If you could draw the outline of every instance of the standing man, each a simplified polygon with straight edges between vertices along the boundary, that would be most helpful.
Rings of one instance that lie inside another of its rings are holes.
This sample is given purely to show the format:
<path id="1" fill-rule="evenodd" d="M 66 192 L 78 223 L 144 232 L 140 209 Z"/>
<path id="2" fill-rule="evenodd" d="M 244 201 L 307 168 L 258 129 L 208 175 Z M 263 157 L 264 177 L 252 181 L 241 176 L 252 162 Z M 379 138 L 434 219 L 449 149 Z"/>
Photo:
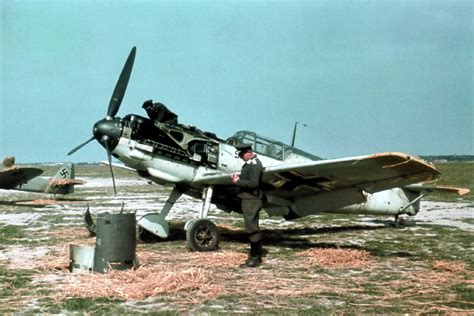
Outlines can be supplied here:
<path id="1" fill-rule="evenodd" d="M 249 256 L 245 263 L 246 267 L 257 267 L 261 264 L 262 248 L 261 235 L 259 227 L 259 212 L 262 207 L 262 199 L 263 195 L 260 187 L 263 170 L 262 164 L 255 153 L 252 152 L 251 145 L 245 144 L 236 147 L 238 155 L 245 162 L 241 170 L 240 176 L 237 174 L 231 174 L 232 183 L 242 188 L 238 196 L 241 200 L 241 204 L 245 227 L 250 239 L 250 251 Z"/>

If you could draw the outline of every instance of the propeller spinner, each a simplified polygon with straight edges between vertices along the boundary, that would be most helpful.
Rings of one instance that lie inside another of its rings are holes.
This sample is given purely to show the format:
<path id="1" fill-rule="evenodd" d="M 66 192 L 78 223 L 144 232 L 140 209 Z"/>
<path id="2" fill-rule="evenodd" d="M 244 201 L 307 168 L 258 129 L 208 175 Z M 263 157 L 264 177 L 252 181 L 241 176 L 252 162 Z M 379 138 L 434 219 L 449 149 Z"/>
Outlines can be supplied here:
<path id="1" fill-rule="evenodd" d="M 122 132 L 122 124 L 120 119 L 115 117 L 119 109 L 126 91 L 132 70 L 136 53 L 136 47 L 133 47 L 127 59 L 119 77 L 109 103 L 106 117 L 95 123 L 93 129 L 93 136 L 89 139 L 76 147 L 67 154 L 71 155 L 83 147 L 90 142 L 95 139 L 106 149 L 113 183 L 114 194 L 116 194 L 115 180 L 111 164 L 111 152 L 117 144 Z"/>

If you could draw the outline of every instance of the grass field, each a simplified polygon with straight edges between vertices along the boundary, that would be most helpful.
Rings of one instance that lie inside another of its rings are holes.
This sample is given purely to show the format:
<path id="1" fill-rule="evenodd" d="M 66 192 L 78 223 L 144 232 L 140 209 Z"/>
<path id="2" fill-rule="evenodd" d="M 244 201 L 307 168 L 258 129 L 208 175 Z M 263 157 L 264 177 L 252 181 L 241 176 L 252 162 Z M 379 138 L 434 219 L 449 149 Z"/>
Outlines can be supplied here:
<path id="1" fill-rule="evenodd" d="M 83 225 L 83 214 L 88 204 L 94 216 L 102 212 L 118 212 L 124 202 L 126 212 L 135 212 L 139 215 L 152 211 L 160 211 L 170 189 L 150 184 L 125 171 L 116 171 L 118 197 L 113 197 L 107 168 L 100 166 L 77 166 L 76 176 L 88 182 L 64 201 L 18 205 L 0 204 L 0 313 L 131 313 L 150 312 L 162 314 L 228 313 L 285 314 L 467 314 L 474 314 L 474 250 L 472 240 L 474 229 L 474 193 L 462 197 L 447 195 L 434 195 L 422 204 L 422 211 L 410 220 L 404 229 L 394 227 L 392 218 L 355 215 L 316 215 L 290 222 L 262 214 L 262 224 L 266 253 L 263 266 L 256 269 L 245 269 L 238 266 L 245 260 L 248 244 L 242 231 L 243 223 L 240 214 L 229 214 L 211 208 L 210 218 L 220 227 L 222 238 L 219 251 L 210 253 L 189 252 L 186 247 L 184 225 L 187 220 L 196 216 L 201 202 L 182 196 L 170 213 L 171 237 L 166 240 L 150 240 L 138 243 L 136 252 L 141 264 L 138 270 L 120 271 L 107 274 L 72 274 L 67 271 L 70 244 L 95 245 Z M 444 176 L 437 184 L 473 188 L 474 164 L 445 163 L 436 165 Z M 21 195 L 17 198 L 45 198 L 38 195 Z M 47 167 L 46 175 L 54 174 L 56 167 Z"/>

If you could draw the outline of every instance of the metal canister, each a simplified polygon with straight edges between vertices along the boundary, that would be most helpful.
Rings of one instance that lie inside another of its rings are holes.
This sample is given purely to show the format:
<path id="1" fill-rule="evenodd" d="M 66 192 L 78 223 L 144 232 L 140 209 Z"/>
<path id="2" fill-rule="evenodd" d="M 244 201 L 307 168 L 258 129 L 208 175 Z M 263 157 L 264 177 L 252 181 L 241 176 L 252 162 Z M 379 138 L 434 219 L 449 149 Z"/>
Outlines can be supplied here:
<path id="1" fill-rule="evenodd" d="M 104 274 L 110 270 L 123 270 L 133 268 L 135 262 L 136 250 L 136 222 L 135 213 L 115 214 L 103 213 L 97 215 L 96 232 L 96 243 L 93 270 Z"/>

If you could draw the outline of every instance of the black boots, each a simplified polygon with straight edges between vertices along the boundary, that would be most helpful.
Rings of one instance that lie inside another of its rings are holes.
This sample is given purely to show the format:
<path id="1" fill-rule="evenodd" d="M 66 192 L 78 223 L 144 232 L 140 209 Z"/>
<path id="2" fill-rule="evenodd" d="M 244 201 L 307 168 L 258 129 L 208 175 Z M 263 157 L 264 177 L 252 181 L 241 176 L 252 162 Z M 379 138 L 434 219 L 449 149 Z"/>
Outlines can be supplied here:
<path id="1" fill-rule="evenodd" d="M 261 240 L 257 242 L 251 242 L 250 245 L 251 246 L 249 256 L 244 265 L 246 267 L 259 267 L 262 262 L 262 254 L 263 252 Z"/>

